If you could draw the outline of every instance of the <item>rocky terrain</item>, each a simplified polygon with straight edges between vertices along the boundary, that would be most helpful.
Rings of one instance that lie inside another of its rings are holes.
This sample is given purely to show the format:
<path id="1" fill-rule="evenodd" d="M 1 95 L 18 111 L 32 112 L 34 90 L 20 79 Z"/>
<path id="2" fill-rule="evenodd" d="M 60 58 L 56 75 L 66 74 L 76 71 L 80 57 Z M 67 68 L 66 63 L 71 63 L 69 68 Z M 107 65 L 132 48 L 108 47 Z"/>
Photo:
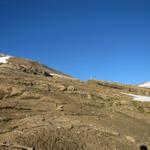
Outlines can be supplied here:
<path id="1" fill-rule="evenodd" d="M 127 94 L 129 94 L 145 96 L 150 97 L 150 89 L 131 85 L 127 85 L 111 82 L 93 80 L 85 81 L 84 82 L 76 79 L 70 76 L 30 60 L 15 57 L 11 57 L 5 62 L 1 62 L 0 65 L 0 150 L 146 150 L 150 149 L 150 102 L 139 101 L 133 100 L 133 97 Z M 0 58 L 5 56 L 1 54 Z"/>

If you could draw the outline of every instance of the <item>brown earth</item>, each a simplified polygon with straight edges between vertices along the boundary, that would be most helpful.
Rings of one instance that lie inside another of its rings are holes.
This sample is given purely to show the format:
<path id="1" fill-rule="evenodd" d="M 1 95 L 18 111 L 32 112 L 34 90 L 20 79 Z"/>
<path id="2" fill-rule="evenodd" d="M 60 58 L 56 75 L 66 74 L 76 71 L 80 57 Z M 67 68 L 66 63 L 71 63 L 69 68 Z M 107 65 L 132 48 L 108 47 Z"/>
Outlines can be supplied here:
<path id="1" fill-rule="evenodd" d="M 140 88 L 135 86 L 109 82 L 92 80 L 84 82 L 73 78 L 69 76 L 32 61 L 18 58 L 11 58 L 7 64 L 1 64 L 0 67 L 0 150 L 81 150 L 140 150 L 140 146 L 144 145 L 150 150 L 150 103 L 138 102 L 132 100 L 132 98 L 126 95 L 122 94 L 122 92 L 150 96 L 150 89 Z M 63 76 L 51 75 L 54 73 L 58 74 Z"/>

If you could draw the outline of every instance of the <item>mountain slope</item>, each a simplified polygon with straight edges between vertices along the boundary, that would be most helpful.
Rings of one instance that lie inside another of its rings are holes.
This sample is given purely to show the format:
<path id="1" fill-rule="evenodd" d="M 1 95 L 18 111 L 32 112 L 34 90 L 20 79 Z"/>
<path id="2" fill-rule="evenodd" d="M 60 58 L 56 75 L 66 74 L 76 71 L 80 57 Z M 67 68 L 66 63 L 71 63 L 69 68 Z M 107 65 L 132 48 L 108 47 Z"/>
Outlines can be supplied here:
<path id="1" fill-rule="evenodd" d="M 15 71 L 22 72 L 35 75 L 52 76 L 57 76 L 66 78 L 70 78 L 73 79 L 72 77 L 61 72 L 57 71 L 54 69 L 48 67 L 39 63 L 28 59 L 18 58 L 17 57 L 9 56 L 4 54 L 0 54 L 0 59 L 1 67 L 3 67 L 8 68 L 12 70 L 13 69 Z"/>
<path id="2" fill-rule="evenodd" d="M 85 82 L 75 79 L 69 76 L 49 68 L 38 63 L 30 60 L 12 57 L 5 63 L 0 64 L 0 149 L 14 149 L 19 150 L 24 149 L 29 150 L 33 149 L 38 150 L 89 150 L 140 150 L 140 146 L 145 145 L 148 149 L 150 146 L 150 102 L 145 102 L 133 101 L 132 97 L 122 93 L 147 96 L 150 96 L 150 89 L 140 88 L 136 86 L 119 84 L 119 83 L 108 82 L 92 80 Z"/>

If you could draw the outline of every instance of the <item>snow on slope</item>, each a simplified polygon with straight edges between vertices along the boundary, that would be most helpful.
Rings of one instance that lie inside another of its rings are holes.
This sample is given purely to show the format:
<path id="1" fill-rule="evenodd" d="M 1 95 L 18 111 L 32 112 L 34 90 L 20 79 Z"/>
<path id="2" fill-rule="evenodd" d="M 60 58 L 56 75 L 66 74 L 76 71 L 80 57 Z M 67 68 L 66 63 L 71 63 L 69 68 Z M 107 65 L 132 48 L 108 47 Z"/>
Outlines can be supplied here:
<path id="1" fill-rule="evenodd" d="M 147 83 L 140 84 L 139 87 L 141 87 L 150 88 L 150 82 L 145 82 Z"/>
<path id="2" fill-rule="evenodd" d="M 122 93 L 123 94 L 133 97 L 134 102 L 135 101 L 146 102 L 150 102 L 150 96 L 146 96 L 136 95 L 132 94 Z"/>
<path id="3" fill-rule="evenodd" d="M 74 78 L 62 75 L 54 73 L 49 73 L 53 76 L 54 76 L 62 78 L 66 78 L 70 79 L 75 80 Z"/>
<path id="4" fill-rule="evenodd" d="M 1 55 L 0 59 L 0 63 L 8 63 L 8 61 L 7 60 L 13 56 L 7 56 Z"/>

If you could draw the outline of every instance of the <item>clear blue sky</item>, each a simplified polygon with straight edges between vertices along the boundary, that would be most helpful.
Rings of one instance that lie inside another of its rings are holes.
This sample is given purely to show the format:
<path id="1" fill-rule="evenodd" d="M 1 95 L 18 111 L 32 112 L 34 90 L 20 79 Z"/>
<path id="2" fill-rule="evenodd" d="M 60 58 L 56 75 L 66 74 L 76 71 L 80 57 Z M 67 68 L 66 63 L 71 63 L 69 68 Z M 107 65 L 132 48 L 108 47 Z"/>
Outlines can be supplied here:
<path id="1" fill-rule="evenodd" d="M 83 80 L 89 79 L 91 75 L 97 79 L 116 81 L 126 83 L 138 83 L 150 80 L 150 4 L 150 0 L 0 0 L 0 52 L 6 53 L 11 55 L 30 58 L 41 62 L 49 66 L 74 76 Z"/>

